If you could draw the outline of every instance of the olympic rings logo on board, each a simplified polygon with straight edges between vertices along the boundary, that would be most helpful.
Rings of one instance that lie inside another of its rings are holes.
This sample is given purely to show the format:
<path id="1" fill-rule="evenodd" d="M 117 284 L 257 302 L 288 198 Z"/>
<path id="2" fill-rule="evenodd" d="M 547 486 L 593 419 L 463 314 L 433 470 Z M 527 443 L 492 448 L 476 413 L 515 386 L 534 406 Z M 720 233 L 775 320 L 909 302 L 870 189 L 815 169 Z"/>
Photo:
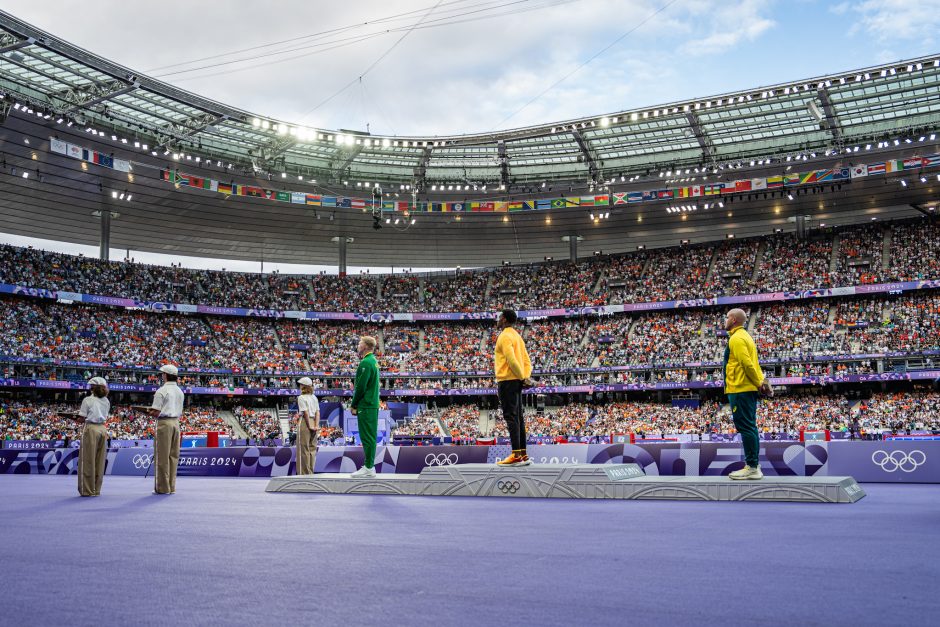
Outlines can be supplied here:
<path id="1" fill-rule="evenodd" d="M 521 484 L 516 480 L 499 480 L 496 485 L 499 490 L 505 494 L 514 494 L 521 488 Z"/>
<path id="2" fill-rule="evenodd" d="M 926 456 L 924 452 L 919 450 L 915 450 L 908 452 L 897 450 L 889 452 L 879 450 L 872 453 L 872 461 L 886 472 L 890 473 L 900 470 L 906 473 L 912 472 L 926 462 Z"/>
<path id="3" fill-rule="evenodd" d="M 138 454 L 133 457 L 132 461 L 135 468 L 142 469 L 148 468 L 152 465 L 153 456 L 145 454 Z"/>
<path id="4" fill-rule="evenodd" d="M 425 458 L 425 464 L 428 466 L 447 466 L 456 464 L 458 460 L 458 455 L 454 453 L 447 454 L 443 453 L 438 454 L 428 454 Z"/>

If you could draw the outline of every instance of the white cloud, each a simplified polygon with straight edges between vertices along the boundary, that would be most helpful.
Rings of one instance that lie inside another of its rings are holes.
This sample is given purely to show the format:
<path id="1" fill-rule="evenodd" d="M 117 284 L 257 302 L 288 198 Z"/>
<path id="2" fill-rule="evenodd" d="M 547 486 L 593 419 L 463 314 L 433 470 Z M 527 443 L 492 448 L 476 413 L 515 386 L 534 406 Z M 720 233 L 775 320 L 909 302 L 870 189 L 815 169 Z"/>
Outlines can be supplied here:
<path id="1" fill-rule="evenodd" d="M 936 0 L 928 0 L 920 2 L 907 2 L 899 0 L 868 0 L 856 5 L 846 14 L 857 18 L 856 27 L 874 36 L 880 41 L 914 39 L 921 39 L 929 43 L 935 41 L 935 34 L 940 25 L 940 2 Z"/>
<path id="2" fill-rule="evenodd" d="M 708 3 L 699 3 L 703 10 L 694 12 L 697 18 L 707 22 L 707 29 L 704 35 L 692 39 L 682 46 L 682 51 L 687 54 L 721 54 L 744 42 L 754 42 L 764 33 L 775 26 L 775 22 L 764 15 L 770 13 L 771 6 L 769 2 L 757 0 L 745 0 L 737 2 L 724 2 L 715 6 Z"/>

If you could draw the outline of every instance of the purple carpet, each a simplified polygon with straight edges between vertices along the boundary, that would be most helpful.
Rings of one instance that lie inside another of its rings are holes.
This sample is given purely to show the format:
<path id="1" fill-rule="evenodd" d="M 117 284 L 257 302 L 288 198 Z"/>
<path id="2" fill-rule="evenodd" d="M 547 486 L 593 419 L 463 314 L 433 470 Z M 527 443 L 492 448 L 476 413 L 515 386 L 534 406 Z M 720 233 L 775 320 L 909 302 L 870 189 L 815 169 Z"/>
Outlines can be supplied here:
<path id="1" fill-rule="evenodd" d="M 152 480 L 106 476 L 102 498 L 79 499 L 74 477 L 0 475 L 3 571 L 0 624 L 138 625 L 271 624 L 420 625 L 589 625 L 593 624 L 700 625 L 820 624 L 825 625 L 929 624 L 940 620 L 940 545 L 934 536 L 940 527 L 940 486 L 865 484 L 868 497 L 853 505 L 806 504 L 639 502 L 422 497 L 265 494 L 266 480 L 181 478 L 176 496 L 151 496 Z"/>

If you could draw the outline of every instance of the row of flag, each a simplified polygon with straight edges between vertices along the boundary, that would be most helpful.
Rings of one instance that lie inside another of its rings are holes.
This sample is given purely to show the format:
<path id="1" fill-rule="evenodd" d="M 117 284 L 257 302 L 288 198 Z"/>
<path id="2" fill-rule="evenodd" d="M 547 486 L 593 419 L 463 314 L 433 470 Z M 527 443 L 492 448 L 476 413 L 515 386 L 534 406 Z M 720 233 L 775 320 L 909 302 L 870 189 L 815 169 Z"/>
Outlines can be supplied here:
<path id="1" fill-rule="evenodd" d="M 129 172 L 131 168 L 130 162 L 125 160 L 117 159 L 109 155 L 60 140 L 52 136 L 50 139 L 50 148 L 51 152 L 64 155 L 73 158 L 92 163 L 124 172 Z"/>
<path id="2" fill-rule="evenodd" d="M 231 196 L 245 196 L 295 204 L 335 208 L 366 209 L 377 208 L 384 212 L 494 212 L 498 213 L 583 207 L 601 207 L 652 201 L 698 198 L 779 189 L 796 186 L 821 183 L 850 182 L 854 179 L 881 174 L 891 174 L 940 167 L 940 153 L 923 157 L 915 157 L 842 167 L 708 184 L 650 190 L 531 200 L 447 202 L 421 201 L 395 201 L 273 190 L 257 186 L 228 183 L 179 172 L 175 169 L 161 170 L 160 178 L 176 186 L 202 189 Z M 130 171 L 130 163 L 50 137 L 52 151 L 122 171 Z"/>

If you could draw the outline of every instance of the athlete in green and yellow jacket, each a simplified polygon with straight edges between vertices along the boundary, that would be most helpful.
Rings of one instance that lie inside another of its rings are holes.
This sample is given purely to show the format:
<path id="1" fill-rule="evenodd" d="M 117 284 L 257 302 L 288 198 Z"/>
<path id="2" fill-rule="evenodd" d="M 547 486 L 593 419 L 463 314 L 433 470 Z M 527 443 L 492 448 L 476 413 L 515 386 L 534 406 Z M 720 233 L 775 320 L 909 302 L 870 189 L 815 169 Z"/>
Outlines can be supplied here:
<path id="1" fill-rule="evenodd" d="M 772 396 L 773 392 L 760 367 L 755 343 L 744 327 L 747 317 L 742 309 L 734 309 L 728 312 L 725 322 L 725 327 L 729 334 L 729 338 L 724 357 L 724 388 L 728 398 L 736 430 L 741 434 L 746 466 L 729 474 L 731 479 L 748 479 L 757 480 L 763 477 L 759 464 L 760 437 L 756 422 L 758 391 Z"/>

